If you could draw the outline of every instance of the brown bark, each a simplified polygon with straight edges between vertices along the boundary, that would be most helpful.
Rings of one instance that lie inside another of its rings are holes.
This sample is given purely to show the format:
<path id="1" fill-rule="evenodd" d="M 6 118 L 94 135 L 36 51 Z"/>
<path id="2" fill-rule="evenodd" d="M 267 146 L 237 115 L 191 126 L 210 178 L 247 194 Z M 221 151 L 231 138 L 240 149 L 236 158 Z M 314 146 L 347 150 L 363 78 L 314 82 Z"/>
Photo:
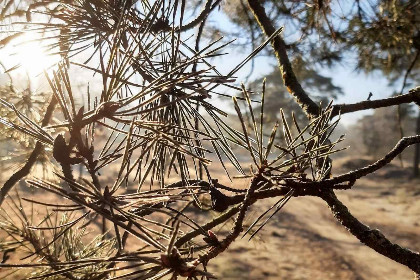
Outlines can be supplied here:
<path id="1" fill-rule="evenodd" d="M 319 115 L 319 107 L 308 95 L 304 90 L 298 80 L 294 73 L 286 51 L 286 45 L 284 41 L 280 36 L 276 36 L 272 41 L 272 46 L 276 56 L 282 76 L 285 85 L 290 94 L 294 97 L 296 101 L 310 119 Z M 248 0 L 249 7 L 263 32 L 269 37 L 273 34 L 276 30 L 266 13 L 264 8 L 261 4 L 259 0 Z"/>

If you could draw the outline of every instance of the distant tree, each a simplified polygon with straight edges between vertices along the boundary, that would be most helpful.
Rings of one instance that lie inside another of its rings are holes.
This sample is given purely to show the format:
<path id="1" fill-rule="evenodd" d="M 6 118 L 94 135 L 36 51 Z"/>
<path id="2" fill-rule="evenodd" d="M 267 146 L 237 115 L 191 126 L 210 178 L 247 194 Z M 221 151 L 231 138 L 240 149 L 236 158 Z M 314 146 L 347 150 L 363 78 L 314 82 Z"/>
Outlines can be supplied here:
<path id="1" fill-rule="evenodd" d="M 396 117 L 396 108 L 382 108 L 374 111 L 373 115 L 366 115 L 359 119 L 356 124 L 352 125 L 349 129 L 355 133 L 358 131 L 362 140 L 363 148 L 366 152 L 366 154 L 376 158 L 385 153 L 393 147 L 395 142 L 400 138 L 400 133 L 398 129 L 398 120 Z M 416 116 L 412 115 L 412 106 L 401 106 L 401 114 L 403 118 L 402 126 L 405 132 L 409 134 L 412 134 L 416 132 L 415 121 L 416 123 Z M 405 159 L 412 156 L 413 152 L 412 150 L 407 150 L 406 153 L 402 153 L 400 160 Z"/>
<path id="2" fill-rule="evenodd" d="M 399 137 L 399 132 L 395 129 L 396 123 L 395 113 L 393 110 L 379 109 L 372 115 L 368 115 L 363 117 L 358 121 L 357 125 L 361 135 L 363 144 L 366 150 L 366 153 L 374 158 L 377 158 L 392 147 Z"/>

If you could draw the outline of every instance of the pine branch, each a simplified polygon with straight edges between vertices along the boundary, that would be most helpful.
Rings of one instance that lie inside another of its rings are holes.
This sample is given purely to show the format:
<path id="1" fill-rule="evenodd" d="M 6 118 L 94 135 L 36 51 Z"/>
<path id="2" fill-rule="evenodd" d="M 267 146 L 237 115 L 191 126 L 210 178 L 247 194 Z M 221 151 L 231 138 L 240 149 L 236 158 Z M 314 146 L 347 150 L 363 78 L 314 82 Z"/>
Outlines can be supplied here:
<path id="1" fill-rule="evenodd" d="M 7 194 L 13 187 L 16 183 L 29 174 L 31 169 L 36 162 L 37 159 L 43 150 L 43 144 L 39 141 L 37 141 L 34 149 L 23 167 L 16 172 L 5 182 L 3 186 L 0 190 L 0 207 L 3 202 Z M 51 118 L 58 100 L 53 96 L 48 106 L 42 121 L 42 127 L 46 126 L 49 122 Z"/>
<path id="2" fill-rule="evenodd" d="M 349 113 L 371 109 L 375 109 L 384 107 L 388 107 L 402 104 L 407 103 L 411 103 L 413 102 L 420 106 L 420 87 L 416 87 L 408 92 L 408 93 L 396 96 L 383 99 L 376 100 L 372 100 L 364 101 L 352 104 L 339 104 L 333 106 L 333 111 L 331 117 L 332 118 L 340 114 L 344 114 Z"/>

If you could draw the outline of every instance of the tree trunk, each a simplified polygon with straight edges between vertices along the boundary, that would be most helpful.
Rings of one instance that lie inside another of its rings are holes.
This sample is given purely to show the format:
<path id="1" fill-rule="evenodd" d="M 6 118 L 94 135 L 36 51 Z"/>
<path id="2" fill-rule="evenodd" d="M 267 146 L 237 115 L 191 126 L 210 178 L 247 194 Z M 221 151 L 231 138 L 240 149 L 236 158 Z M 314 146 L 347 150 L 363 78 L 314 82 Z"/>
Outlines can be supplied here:
<path id="1" fill-rule="evenodd" d="M 413 177 L 419 177 L 420 173 L 419 167 L 420 155 L 420 143 L 417 143 L 415 146 L 414 156 L 413 165 Z M 417 119 L 416 130 L 416 134 L 419 135 L 420 135 L 420 110 L 419 110 Z"/>

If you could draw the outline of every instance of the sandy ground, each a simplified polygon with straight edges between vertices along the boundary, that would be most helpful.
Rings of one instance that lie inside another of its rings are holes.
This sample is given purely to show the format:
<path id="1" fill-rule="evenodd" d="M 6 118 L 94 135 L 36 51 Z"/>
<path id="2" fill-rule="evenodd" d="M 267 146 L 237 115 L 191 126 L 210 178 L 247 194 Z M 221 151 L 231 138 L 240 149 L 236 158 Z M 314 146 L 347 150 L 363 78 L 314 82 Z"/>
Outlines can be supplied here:
<path id="1" fill-rule="evenodd" d="M 411 270 L 379 254 L 362 244 L 335 220 L 325 202 L 318 198 L 304 197 L 292 199 L 271 221 L 259 234 L 255 240 L 248 242 L 246 238 L 237 242 L 225 253 L 211 263 L 209 270 L 215 272 L 222 279 L 302 279 L 333 280 L 337 279 L 348 280 L 376 279 L 389 280 L 413 279 L 414 275 Z M 353 190 L 338 192 L 338 196 L 354 215 L 370 227 L 379 229 L 392 241 L 416 251 L 420 251 L 420 181 L 408 180 L 408 170 L 404 170 L 392 164 L 383 170 L 358 181 Z M 253 206 L 253 218 L 248 218 L 248 223 L 253 222 L 260 212 L 272 205 L 276 200 L 267 200 Z M 343 167 L 335 170 L 338 174 L 347 170 Z M 336 165 L 340 166 L 350 159 L 338 161 Z"/>
<path id="2" fill-rule="evenodd" d="M 278 213 L 258 235 L 249 243 L 246 237 L 236 242 L 224 253 L 210 262 L 208 269 L 220 279 L 276 279 L 293 280 L 298 279 L 333 280 L 398 280 L 413 279 L 414 275 L 408 268 L 384 257 L 361 243 L 336 222 L 326 204 L 321 199 L 309 197 L 292 198 L 282 211 Z M 416 251 L 420 251 L 420 180 L 409 180 L 409 170 L 391 164 L 379 172 L 358 181 L 353 190 L 337 192 L 338 196 L 354 215 L 367 225 L 380 230 L 392 241 Z M 333 171 L 335 175 L 348 171 L 348 169 L 365 165 L 366 161 L 346 158 L 334 161 L 336 167 Z M 277 201 L 274 199 L 268 199 L 254 204 L 245 223 L 250 224 L 265 210 Z M 223 236 L 231 227 L 233 221 L 228 221 L 217 233 Z M 233 186 L 237 187 L 243 183 L 235 182 Z"/>

